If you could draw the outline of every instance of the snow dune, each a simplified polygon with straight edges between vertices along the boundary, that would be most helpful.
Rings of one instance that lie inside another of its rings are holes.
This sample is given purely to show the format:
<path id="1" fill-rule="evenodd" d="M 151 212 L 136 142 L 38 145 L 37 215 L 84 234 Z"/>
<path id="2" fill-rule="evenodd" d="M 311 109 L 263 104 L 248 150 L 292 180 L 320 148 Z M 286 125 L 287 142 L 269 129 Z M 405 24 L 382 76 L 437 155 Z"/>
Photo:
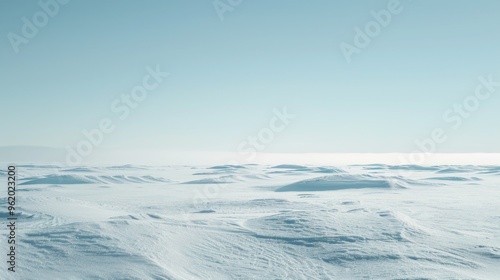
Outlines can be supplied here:
<path id="1" fill-rule="evenodd" d="M 217 165 L 219 166 L 214 166 L 207 168 L 210 169 L 224 170 L 239 169 L 245 169 L 246 167 L 242 165 Z"/>
<path id="2" fill-rule="evenodd" d="M 184 184 L 220 184 L 233 183 L 241 181 L 241 180 L 238 176 L 228 175 L 227 176 L 223 176 L 210 178 L 207 178 L 195 180 L 184 182 Z"/>
<path id="3" fill-rule="evenodd" d="M 480 181 L 483 179 L 476 177 L 463 177 L 456 176 L 452 177 L 434 177 L 426 178 L 426 180 L 435 180 L 452 181 Z"/>
<path id="4" fill-rule="evenodd" d="M 380 178 L 368 175 L 331 175 L 311 179 L 307 179 L 283 186 L 277 189 L 276 192 L 299 191 L 325 191 L 349 189 L 354 189 L 373 188 L 377 189 L 406 188 L 406 183 L 400 179 L 388 178 Z"/>
<path id="5" fill-rule="evenodd" d="M 47 175 L 37 178 L 28 178 L 23 182 L 19 185 L 51 184 L 65 185 L 70 184 L 126 184 L 133 183 L 131 184 L 142 183 L 163 183 L 170 182 L 170 180 L 161 177 L 145 176 L 138 176 L 112 175 L 108 176 L 104 175 L 94 175 L 96 176 L 88 175 Z"/>
<path id="6" fill-rule="evenodd" d="M 270 171 L 267 172 L 270 174 L 293 174 L 297 172 L 301 172 L 302 173 L 306 172 L 315 173 L 342 173 L 345 171 L 340 168 L 334 167 L 309 167 L 300 165 L 282 164 L 283 165 L 278 165 L 270 167 Z"/>

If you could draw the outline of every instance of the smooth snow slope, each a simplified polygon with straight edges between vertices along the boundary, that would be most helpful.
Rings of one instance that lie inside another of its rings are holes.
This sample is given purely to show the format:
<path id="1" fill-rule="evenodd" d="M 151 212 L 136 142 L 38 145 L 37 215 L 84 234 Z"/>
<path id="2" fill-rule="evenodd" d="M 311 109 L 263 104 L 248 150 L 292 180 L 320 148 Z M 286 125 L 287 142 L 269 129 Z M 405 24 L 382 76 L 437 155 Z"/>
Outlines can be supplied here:
<path id="1" fill-rule="evenodd" d="M 18 214 L 18 271 L 14 276 L 5 269 L 0 270 L 0 279 L 344 279 L 499 279 L 500 271 L 500 166 L 391 166 L 378 164 L 340 167 L 287 165 L 273 166 L 239 165 L 197 167 L 191 166 L 123 166 L 63 168 L 31 165 L 18 166 L 18 173 L 22 178 L 17 192 Z M 3 195 L 0 216 L 6 220 L 6 199 Z M 1 243 L 6 252 L 6 230 L 3 226 Z"/>

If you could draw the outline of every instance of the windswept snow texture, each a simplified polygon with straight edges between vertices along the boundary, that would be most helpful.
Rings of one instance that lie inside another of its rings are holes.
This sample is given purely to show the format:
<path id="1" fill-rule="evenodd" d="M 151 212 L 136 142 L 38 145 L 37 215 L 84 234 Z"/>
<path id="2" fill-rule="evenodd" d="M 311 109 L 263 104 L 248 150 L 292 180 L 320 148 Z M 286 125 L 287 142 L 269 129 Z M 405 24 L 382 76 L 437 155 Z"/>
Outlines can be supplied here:
<path id="1" fill-rule="evenodd" d="M 19 165 L 16 207 L 19 228 L 16 243 L 17 271 L 14 275 L 6 270 L 7 226 L 1 229 L 5 269 L 0 270 L 0 279 L 412 279 L 500 279 L 500 166 L 392 166 L 379 164 L 348 166 L 308 166 L 283 164 L 273 166 L 247 165 L 191 166 L 90 166 L 69 168 L 53 166 Z M 0 218 L 7 220 L 7 207 L 0 210 Z M 4 191 L 0 204 L 8 205 Z M 6 172 L 0 172 L 6 183 Z"/>

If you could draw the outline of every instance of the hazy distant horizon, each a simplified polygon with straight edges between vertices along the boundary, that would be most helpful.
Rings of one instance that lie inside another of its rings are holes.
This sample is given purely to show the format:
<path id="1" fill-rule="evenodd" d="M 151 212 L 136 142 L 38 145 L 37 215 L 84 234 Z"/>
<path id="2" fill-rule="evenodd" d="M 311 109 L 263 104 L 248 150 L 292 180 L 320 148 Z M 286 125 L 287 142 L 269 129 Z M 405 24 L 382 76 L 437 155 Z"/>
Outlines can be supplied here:
<path id="1" fill-rule="evenodd" d="M 0 162 L 22 164 L 55 164 L 59 166 L 111 165 L 126 164 L 151 165 L 212 165 L 235 164 L 289 164 L 312 165 L 346 165 L 369 164 L 406 165 L 496 165 L 500 164 L 500 153 L 436 153 L 432 154 L 418 153 L 257 153 L 252 156 L 235 152 L 228 152 L 214 151 L 210 152 L 188 151 L 170 151 L 150 149 L 136 150 L 115 149 L 111 150 L 96 150 L 87 158 L 83 159 L 81 163 L 77 164 L 71 162 L 67 164 L 65 159 L 68 153 L 65 149 L 59 148 L 24 146 L 0 147 Z"/>

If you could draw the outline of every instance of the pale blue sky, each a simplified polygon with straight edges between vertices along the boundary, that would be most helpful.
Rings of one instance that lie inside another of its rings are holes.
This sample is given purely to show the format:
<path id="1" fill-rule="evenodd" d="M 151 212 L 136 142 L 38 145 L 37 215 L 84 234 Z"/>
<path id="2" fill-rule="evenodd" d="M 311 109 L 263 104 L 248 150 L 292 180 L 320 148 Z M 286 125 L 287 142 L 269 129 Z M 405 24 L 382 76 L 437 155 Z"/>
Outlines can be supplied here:
<path id="1" fill-rule="evenodd" d="M 339 47 L 341 42 L 353 43 L 356 27 L 362 27 L 373 18 L 369 11 L 385 9 L 389 1 L 284 1 L 246 0 L 220 20 L 211 1 L 70 1 L 26 44 L 19 45 L 19 53 L 15 53 L 8 37 L 9 31 L 21 35 L 22 17 L 30 19 L 41 9 L 37 1 L 0 1 L 0 80 L 0 92 L 2 99 L 0 145 L 73 146 L 83 138 L 81 130 L 96 128 L 102 118 L 109 117 L 116 123 L 116 131 L 106 136 L 100 148 L 153 149 L 184 151 L 235 151 L 240 143 L 267 126 L 275 108 L 286 107 L 296 118 L 265 147 L 265 152 L 411 152 L 416 149 L 414 141 L 428 136 L 437 127 L 444 128 L 449 138 L 437 148 L 437 152 L 500 152 L 500 87 L 455 131 L 442 117 L 443 113 L 472 94 L 479 83 L 478 77 L 491 75 L 500 82 L 500 1 L 400 1 L 403 8 L 369 45 L 347 63 Z M 123 122 L 110 110 L 110 103 L 142 82 L 147 66 L 156 66 L 170 73 L 170 77 L 151 93 Z"/>

